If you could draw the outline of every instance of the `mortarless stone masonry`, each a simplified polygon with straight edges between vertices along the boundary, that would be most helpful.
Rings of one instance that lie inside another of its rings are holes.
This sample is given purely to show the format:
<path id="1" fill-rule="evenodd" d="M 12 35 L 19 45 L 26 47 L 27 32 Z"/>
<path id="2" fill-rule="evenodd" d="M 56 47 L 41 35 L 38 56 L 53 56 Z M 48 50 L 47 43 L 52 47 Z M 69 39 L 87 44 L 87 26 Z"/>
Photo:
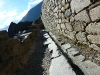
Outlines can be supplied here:
<path id="1" fill-rule="evenodd" d="M 91 47 L 95 50 L 99 51 L 100 53 L 100 46 L 97 44 L 100 44 L 100 0 L 45 0 L 43 1 L 42 12 L 42 20 L 46 29 L 51 32 L 57 36 L 62 35 L 62 36 L 66 36 L 67 37 L 73 41 L 84 43 Z"/>

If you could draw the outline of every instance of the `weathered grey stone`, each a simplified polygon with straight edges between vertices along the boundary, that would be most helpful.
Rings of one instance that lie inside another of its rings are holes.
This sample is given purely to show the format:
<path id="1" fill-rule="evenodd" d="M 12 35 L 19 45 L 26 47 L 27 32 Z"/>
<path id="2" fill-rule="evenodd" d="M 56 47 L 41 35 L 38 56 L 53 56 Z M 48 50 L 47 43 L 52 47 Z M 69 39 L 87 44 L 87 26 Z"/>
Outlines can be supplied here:
<path id="1" fill-rule="evenodd" d="M 95 44 L 91 44 L 90 47 L 98 51 L 99 53 L 100 51 L 100 47 L 99 47 Z"/>
<path id="2" fill-rule="evenodd" d="M 55 19 L 55 23 L 58 24 L 59 23 L 58 19 Z"/>
<path id="3" fill-rule="evenodd" d="M 58 3 L 60 6 L 62 2 L 62 0 L 59 0 Z"/>
<path id="4" fill-rule="evenodd" d="M 57 24 L 57 28 L 56 26 L 57 29 L 61 29 L 60 26 L 60 24 Z"/>
<path id="5" fill-rule="evenodd" d="M 100 71 L 98 70 L 100 70 L 100 66 L 98 66 L 98 65 L 94 63 L 89 60 L 87 60 L 83 62 L 76 61 L 79 67 L 84 71 L 85 75 L 100 75 Z"/>
<path id="6" fill-rule="evenodd" d="M 76 15 L 75 14 L 75 18 L 74 16 L 75 20 L 83 21 L 88 22 L 90 22 L 90 19 L 86 11 L 87 10 L 84 10 L 82 11 Z"/>
<path id="7" fill-rule="evenodd" d="M 58 10 L 58 5 L 53 11 L 53 12 L 57 12 Z"/>
<path id="8" fill-rule="evenodd" d="M 86 35 L 85 37 L 86 33 L 84 32 L 80 32 L 76 34 L 76 36 L 77 40 L 82 41 L 80 42 L 86 41 Z"/>
<path id="9" fill-rule="evenodd" d="M 84 31 L 84 22 L 80 21 L 82 22 L 78 21 L 74 21 L 76 22 L 72 23 L 74 30 L 75 31 Z"/>
<path id="10" fill-rule="evenodd" d="M 73 56 L 77 54 L 79 54 L 79 50 L 76 48 L 71 48 L 67 50 L 68 54 L 68 55 Z"/>
<path id="11" fill-rule="evenodd" d="M 69 3 L 68 3 L 64 5 L 64 7 L 66 10 L 69 6 Z"/>
<path id="12" fill-rule="evenodd" d="M 62 18 L 62 23 L 65 23 L 66 21 L 66 19 L 64 18 Z"/>
<path id="13" fill-rule="evenodd" d="M 61 19 L 59 19 L 59 23 L 61 23 Z"/>
<path id="14" fill-rule="evenodd" d="M 61 29 L 64 29 L 62 30 L 66 29 L 66 28 L 64 23 L 61 24 Z"/>
<path id="15" fill-rule="evenodd" d="M 100 44 L 100 35 L 88 35 L 87 37 L 90 42 L 96 44 Z"/>
<path id="16" fill-rule="evenodd" d="M 86 28 L 86 32 L 90 34 L 92 33 L 93 34 L 100 34 L 100 22 L 98 23 L 90 23 Z"/>
<path id="17" fill-rule="evenodd" d="M 75 61 L 81 61 L 81 62 L 85 60 L 85 57 L 82 55 L 78 55 L 80 56 L 75 56 Z"/>
<path id="18" fill-rule="evenodd" d="M 68 43 L 61 46 L 65 49 L 65 50 L 71 48 L 71 44 Z"/>
<path id="19" fill-rule="evenodd" d="M 64 18 L 64 14 L 62 12 L 62 18 Z"/>
<path id="20" fill-rule="evenodd" d="M 73 16 L 70 16 L 70 22 L 73 22 L 75 20 Z"/>
<path id="21" fill-rule="evenodd" d="M 60 10 L 62 6 L 61 5 L 60 3 L 58 7 L 59 7 L 59 8 Z"/>
<path id="22" fill-rule="evenodd" d="M 84 8 L 90 5 L 90 0 L 72 0 L 71 3 L 71 7 L 72 13 L 76 12 L 77 13 Z"/>
<path id="23" fill-rule="evenodd" d="M 71 11 L 72 10 L 68 9 L 64 12 L 66 13 L 64 14 L 66 18 L 70 16 L 71 15 Z"/>
<path id="24" fill-rule="evenodd" d="M 58 14 L 56 13 L 54 14 L 56 18 L 58 18 Z"/>
<path id="25" fill-rule="evenodd" d="M 72 25 L 69 23 L 65 23 L 65 25 L 68 31 L 73 31 Z"/>
<path id="26" fill-rule="evenodd" d="M 69 23 L 70 21 L 70 19 L 68 18 L 66 18 L 66 22 Z"/>
<path id="27" fill-rule="evenodd" d="M 93 22 L 94 21 L 100 19 L 100 5 L 96 7 L 95 8 L 90 10 L 90 16 Z"/>
<path id="28" fill-rule="evenodd" d="M 63 8 L 62 6 L 61 11 L 64 12 L 65 10 L 64 6 Z"/>
<path id="29" fill-rule="evenodd" d="M 64 35 L 73 40 L 75 40 L 75 32 L 71 32 L 67 30 L 63 31 L 66 33 Z"/>
<path id="30" fill-rule="evenodd" d="M 70 2 L 72 0 L 65 0 L 68 2 L 69 1 Z"/>
<path id="31" fill-rule="evenodd" d="M 62 0 L 62 4 L 64 7 L 65 4 L 65 0 Z"/>
<path id="32" fill-rule="evenodd" d="M 57 7 L 58 4 L 57 0 L 55 0 L 55 4 Z"/>
<path id="33" fill-rule="evenodd" d="M 59 13 L 58 17 L 61 18 L 62 18 L 62 13 Z"/>
<path id="34" fill-rule="evenodd" d="M 59 13 L 61 13 L 61 10 L 58 10 Z"/>

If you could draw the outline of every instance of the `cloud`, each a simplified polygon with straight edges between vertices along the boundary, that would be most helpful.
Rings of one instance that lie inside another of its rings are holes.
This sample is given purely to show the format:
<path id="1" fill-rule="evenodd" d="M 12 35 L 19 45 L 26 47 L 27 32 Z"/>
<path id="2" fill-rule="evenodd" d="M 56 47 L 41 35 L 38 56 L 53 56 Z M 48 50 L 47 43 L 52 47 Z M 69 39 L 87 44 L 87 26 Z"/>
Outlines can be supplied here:
<path id="1" fill-rule="evenodd" d="M 17 11 L 17 9 L 9 11 L 4 11 L 0 12 L 0 24 L 3 24 L 1 25 L 0 26 L 0 30 L 6 27 L 6 26 L 10 26 L 9 25 L 15 18 L 18 14 Z M 3 22 L 5 23 L 2 23 Z"/>
<path id="2" fill-rule="evenodd" d="M 19 22 L 27 13 L 30 9 L 32 7 L 36 5 L 42 1 L 44 0 L 30 0 L 30 3 L 29 1 L 27 9 L 22 12 L 19 14 L 18 12 L 18 8 L 15 9 L 10 11 L 4 11 L 0 12 L 0 23 L 1 24 L 1 22 L 5 22 L 3 23 L 2 24 L 2 25 L 0 25 L 0 29 L 1 30 L 8 26 L 9 26 L 12 21 L 17 22 Z M 0 4 L 4 4 L 2 3 L 0 2 Z"/>
<path id="3" fill-rule="evenodd" d="M 4 19 L 18 15 L 17 14 L 17 9 L 9 11 L 1 11 L 0 14 L 0 19 L 4 20 Z"/>
<path id="4" fill-rule="evenodd" d="M 15 20 L 19 21 L 27 14 L 28 10 L 24 10 L 24 11 L 15 17 Z"/>
<path id="5" fill-rule="evenodd" d="M 0 2 L 0 6 L 3 6 L 4 4 L 4 2 Z"/>
<path id="6" fill-rule="evenodd" d="M 44 0 L 33 0 L 35 1 L 30 0 L 30 2 L 28 4 L 28 9 L 29 9 L 33 6 L 34 6 L 43 1 Z"/>
<path id="7" fill-rule="evenodd" d="M 11 17 L 7 19 L 6 20 L 3 24 L 4 25 L 0 25 L 0 30 L 4 29 L 5 27 L 9 26 L 9 24 L 13 21 L 14 17 Z"/>

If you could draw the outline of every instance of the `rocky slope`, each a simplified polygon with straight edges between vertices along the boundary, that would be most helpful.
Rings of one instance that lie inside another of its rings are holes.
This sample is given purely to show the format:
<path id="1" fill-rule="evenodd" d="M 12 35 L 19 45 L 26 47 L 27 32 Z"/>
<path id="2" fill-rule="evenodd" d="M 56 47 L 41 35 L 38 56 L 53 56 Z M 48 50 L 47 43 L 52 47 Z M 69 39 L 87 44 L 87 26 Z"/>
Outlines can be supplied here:
<path id="1" fill-rule="evenodd" d="M 30 30 L 28 27 L 28 31 L 29 29 L 30 31 L 23 33 L 21 32 L 17 38 L 11 37 L 13 38 L 9 38 L 7 31 L 0 31 L 0 75 L 15 75 L 15 72 L 18 68 L 21 62 L 21 61 L 29 49 L 32 44 L 38 36 L 41 29 L 42 28 L 44 28 L 42 23 L 43 22 L 39 20 L 41 19 L 38 19 L 35 24 L 37 25 L 35 26 L 30 28 Z M 20 23 L 22 24 L 22 26 L 18 25 L 18 27 L 20 27 L 19 29 L 22 27 L 23 30 L 23 26 L 26 24 L 27 26 L 27 22 L 24 23 Z M 12 32 L 11 33 L 14 33 L 17 31 L 14 31 L 13 27 L 10 27 L 10 30 L 8 30 Z M 27 36 L 26 40 L 25 38 L 23 42 L 20 41 L 20 38 L 24 39 L 22 37 L 22 34 L 24 38 L 25 37 Z M 14 35 L 12 34 L 10 35 L 12 35 L 14 36 L 15 34 Z"/>

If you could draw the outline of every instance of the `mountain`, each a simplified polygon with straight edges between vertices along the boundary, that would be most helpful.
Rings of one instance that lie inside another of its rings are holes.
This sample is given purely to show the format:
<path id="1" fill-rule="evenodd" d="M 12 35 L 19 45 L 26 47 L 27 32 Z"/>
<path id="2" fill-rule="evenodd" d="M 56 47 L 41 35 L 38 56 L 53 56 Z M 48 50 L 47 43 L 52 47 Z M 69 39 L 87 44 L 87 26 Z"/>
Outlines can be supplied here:
<path id="1" fill-rule="evenodd" d="M 42 4 L 44 2 L 41 2 L 29 10 L 27 14 L 22 18 L 21 22 L 30 21 L 34 21 L 39 18 L 41 14 L 41 10 Z"/>

